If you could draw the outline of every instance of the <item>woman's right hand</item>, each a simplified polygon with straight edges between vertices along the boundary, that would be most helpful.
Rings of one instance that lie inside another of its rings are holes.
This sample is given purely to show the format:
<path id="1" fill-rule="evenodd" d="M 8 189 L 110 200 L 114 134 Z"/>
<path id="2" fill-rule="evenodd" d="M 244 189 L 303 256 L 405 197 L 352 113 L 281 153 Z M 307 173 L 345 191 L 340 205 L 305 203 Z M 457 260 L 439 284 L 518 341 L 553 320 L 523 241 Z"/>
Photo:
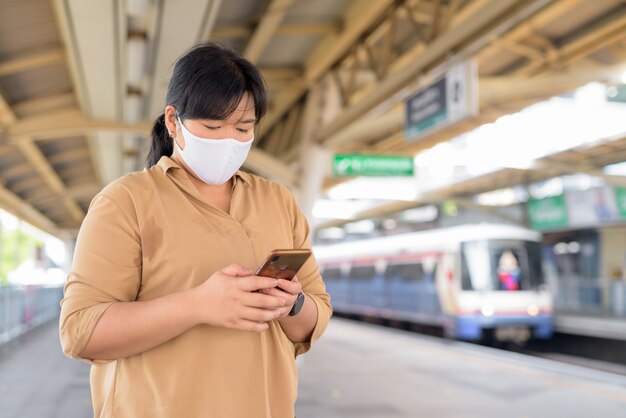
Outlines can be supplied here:
<path id="1" fill-rule="evenodd" d="M 194 311 L 200 323 L 241 330 L 261 332 L 268 328 L 267 322 L 277 319 L 280 314 L 280 308 L 287 304 L 285 299 L 257 291 L 277 287 L 277 280 L 272 278 L 256 276 L 252 272 L 237 264 L 232 264 L 213 274 L 202 284 L 191 290 Z"/>

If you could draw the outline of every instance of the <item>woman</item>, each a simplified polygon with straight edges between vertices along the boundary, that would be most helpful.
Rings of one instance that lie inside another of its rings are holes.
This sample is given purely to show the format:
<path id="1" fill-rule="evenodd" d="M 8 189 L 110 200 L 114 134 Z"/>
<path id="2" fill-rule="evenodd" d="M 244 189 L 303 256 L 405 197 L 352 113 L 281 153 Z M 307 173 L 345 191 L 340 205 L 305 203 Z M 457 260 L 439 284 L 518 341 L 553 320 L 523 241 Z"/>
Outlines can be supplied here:
<path id="1" fill-rule="evenodd" d="M 191 49 L 176 62 L 168 89 L 165 111 L 153 128 L 151 149 L 146 171 L 128 174 L 108 186 L 94 198 L 79 233 L 61 311 L 60 332 L 64 351 L 69 357 L 85 359 L 92 364 L 91 381 L 94 414 L 99 417 L 221 417 L 293 417 L 297 388 L 295 356 L 305 352 L 326 328 L 332 309 L 314 258 L 310 258 L 292 281 L 252 275 L 269 251 L 280 248 L 310 248 L 309 229 L 292 196 L 285 187 L 239 170 L 253 142 L 253 132 L 266 110 L 266 96 L 261 75 L 253 65 L 234 52 L 214 44 L 204 44 Z"/>

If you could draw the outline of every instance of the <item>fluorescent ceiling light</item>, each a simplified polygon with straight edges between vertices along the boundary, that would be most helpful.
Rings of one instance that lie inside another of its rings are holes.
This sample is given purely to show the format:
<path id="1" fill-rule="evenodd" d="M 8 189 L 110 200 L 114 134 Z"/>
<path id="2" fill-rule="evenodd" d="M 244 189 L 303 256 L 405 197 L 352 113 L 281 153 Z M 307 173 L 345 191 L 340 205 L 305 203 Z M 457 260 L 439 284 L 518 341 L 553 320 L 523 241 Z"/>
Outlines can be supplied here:
<path id="1" fill-rule="evenodd" d="M 360 221 L 348 223 L 344 225 L 344 229 L 349 233 L 354 234 L 367 234 L 373 232 L 376 228 L 374 221 L 370 220 L 362 220 Z"/>
<path id="2" fill-rule="evenodd" d="M 402 212 L 398 215 L 398 219 L 405 222 L 413 222 L 417 223 L 424 222 L 428 222 L 432 221 L 436 219 L 438 215 L 438 208 L 434 205 L 428 205 L 417 208 L 409 209 Z"/>
<path id="3" fill-rule="evenodd" d="M 402 200 L 407 201 L 414 200 L 417 195 L 417 187 L 415 177 L 360 177 L 333 187 L 328 193 L 329 198 L 334 200 L 357 199 L 363 199 Z"/>
<path id="4" fill-rule="evenodd" d="M 317 199 L 312 210 L 312 215 L 317 219 L 343 219 L 347 220 L 352 219 L 359 213 L 372 208 L 388 203 L 388 201 L 372 200 L 350 200 L 342 201 L 323 199 Z"/>
<path id="5" fill-rule="evenodd" d="M 611 175 L 622 176 L 626 176 L 626 162 L 622 162 L 615 164 L 609 165 L 603 168 L 603 172 L 606 174 Z"/>

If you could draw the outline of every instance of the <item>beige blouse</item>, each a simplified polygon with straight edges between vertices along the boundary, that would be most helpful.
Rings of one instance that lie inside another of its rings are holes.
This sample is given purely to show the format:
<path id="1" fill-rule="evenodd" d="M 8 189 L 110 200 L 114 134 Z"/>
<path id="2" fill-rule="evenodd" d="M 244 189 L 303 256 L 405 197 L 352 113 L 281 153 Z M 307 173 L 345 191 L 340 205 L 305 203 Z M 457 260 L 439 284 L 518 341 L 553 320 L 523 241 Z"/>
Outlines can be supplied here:
<path id="1" fill-rule="evenodd" d="M 61 305 L 60 336 L 65 355 L 76 358 L 84 349 L 101 315 L 112 303 L 151 299 L 197 286 L 219 269 L 236 262 L 254 271 L 271 250 L 281 248 L 310 248 L 309 227 L 289 191 L 284 187 L 263 178 L 239 171 L 235 174 L 230 215 L 206 203 L 181 168 L 169 157 L 162 157 L 158 164 L 144 171 L 127 175 L 108 186 L 94 198 L 79 233 L 72 266 Z M 317 323 L 310 342 L 293 344 L 286 336 L 278 322 L 272 321 L 268 330 L 261 333 L 240 331 L 206 325 L 197 326 L 169 341 L 138 355 L 109 362 L 87 360 L 92 364 L 91 381 L 93 408 L 96 417 L 171 418 L 217 417 L 222 418 L 293 418 L 297 389 L 297 372 L 294 356 L 305 353 L 324 331 L 331 315 L 330 302 L 315 259 L 311 257 L 297 275 L 304 291 L 316 303 L 318 311 Z"/>

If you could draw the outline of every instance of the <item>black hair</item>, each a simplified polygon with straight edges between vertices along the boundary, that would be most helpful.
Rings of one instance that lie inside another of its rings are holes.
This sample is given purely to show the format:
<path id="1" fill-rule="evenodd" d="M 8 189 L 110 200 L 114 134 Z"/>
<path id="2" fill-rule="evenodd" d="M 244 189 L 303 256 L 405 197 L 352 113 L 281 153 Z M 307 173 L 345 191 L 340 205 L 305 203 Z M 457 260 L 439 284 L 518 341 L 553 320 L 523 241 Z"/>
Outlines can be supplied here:
<path id="1" fill-rule="evenodd" d="M 214 43 L 202 43 L 187 51 L 176 61 L 167 91 L 166 103 L 175 107 L 180 119 L 204 119 L 225 120 L 235 111 L 245 93 L 249 93 L 254 102 L 256 123 L 260 121 L 267 109 L 267 102 L 265 84 L 261 74 L 253 64 L 231 49 Z M 165 123 L 165 113 L 156 119 L 152 132 L 151 148 L 146 161 L 148 168 L 156 164 L 162 156 L 170 156 L 173 151 L 173 139 L 169 137 Z"/>

